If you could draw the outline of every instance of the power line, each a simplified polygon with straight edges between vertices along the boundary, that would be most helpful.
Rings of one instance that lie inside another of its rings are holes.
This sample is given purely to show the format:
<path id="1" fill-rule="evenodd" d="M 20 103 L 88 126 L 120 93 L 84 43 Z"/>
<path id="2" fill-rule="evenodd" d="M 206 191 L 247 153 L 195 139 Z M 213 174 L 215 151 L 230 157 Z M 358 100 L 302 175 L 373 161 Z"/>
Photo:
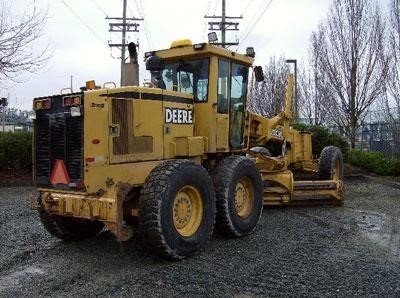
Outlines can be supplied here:
<path id="1" fill-rule="evenodd" d="M 214 12 L 213 15 L 216 15 L 217 8 L 218 4 L 218 2 L 219 1 L 215 0 Z"/>
<path id="2" fill-rule="evenodd" d="M 203 32 L 202 40 L 205 40 L 205 36 L 207 32 L 207 26 L 208 22 L 206 21 L 204 21 Z M 205 15 L 209 15 L 210 13 L 210 9 L 212 0 L 208 0 L 208 5 L 207 3 Z"/>
<path id="3" fill-rule="evenodd" d="M 98 38 L 102 43 L 103 41 L 103 40 L 88 24 L 72 9 L 64 0 L 60 0 L 71 12 L 71 13 L 75 15 L 75 17 L 79 19 L 82 24 L 90 31 L 91 31 L 94 36 Z"/>
<path id="4" fill-rule="evenodd" d="M 247 6 L 245 8 L 241 14 L 241 15 L 245 15 L 246 12 L 250 6 L 254 1 L 255 0 L 250 0 L 252 1 L 249 1 Z"/>
<path id="5" fill-rule="evenodd" d="M 135 3 L 137 8 L 139 12 L 142 16 L 144 20 L 145 29 L 144 27 L 144 29 L 147 42 L 149 47 L 153 49 L 154 49 L 154 44 L 151 35 L 150 30 L 145 13 L 142 2 L 141 0 L 135 0 Z"/>
<path id="6" fill-rule="evenodd" d="M 266 11 L 270 6 L 273 0 L 270 0 L 270 1 L 266 6 L 262 12 L 258 17 L 254 23 L 251 27 L 249 31 L 246 34 L 241 40 L 241 43 L 245 40 L 252 31 L 256 25 L 257 25 L 261 18 L 265 13 Z M 243 36 L 244 32 L 242 35 Z"/>
<path id="7" fill-rule="evenodd" d="M 214 16 L 204 16 L 204 18 L 219 19 L 221 20 L 219 21 L 212 21 L 208 22 L 209 26 L 209 30 L 214 31 L 221 31 L 221 42 L 217 42 L 213 41 L 214 44 L 222 46 L 224 48 L 228 46 L 234 45 L 238 45 L 240 43 L 236 42 L 226 42 L 226 31 L 238 31 L 239 22 L 235 22 L 229 21 L 226 20 L 235 19 L 241 19 L 242 17 L 243 16 L 238 17 L 226 16 L 226 0 L 222 0 L 222 7 L 221 16 L 217 16 L 213 15 Z"/>
<path id="8" fill-rule="evenodd" d="M 108 15 L 106 11 L 94 0 L 92 0 L 92 1 L 99 10 L 107 17 Z"/>
<path id="9" fill-rule="evenodd" d="M 268 4 L 266 1 L 262 0 L 260 1 L 259 2 L 259 7 L 258 5 L 257 9 L 253 10 L 255 12 L 251 14 L 251 16 L 250 21 L 247 23 L 245 28 L 242 32 L 240 37 L 244 36 L 245 34 L 246 33 L 250 31 L 250 26 L 251 28 L 252 24 L 256 18 L 256 15 L 263 10 L 263 6 Z M 248 5 L 245 10 L 246 10 L 250 7 Z"/>
<path id="10" fill-rule="evenodd" d="M 130 14 L 134 17 L 134 14 L 132 9 L 130 8 L 129 4 L 127 4 L 127 8 Z M 140 14 L 139 10 L 138 13 Z"/>
<path id="11" fill-rule="evenodd" d="M 127 9 L 129 13 L 130 13 L 133 18 L 135 18 L 134 15 L 133 11 L 129 5 L 129 3 L 127 3 Z M 138 50 L 139 48 L 139 34 L 137 31 L 136 37 L 137 41 L 137 45 L 136 43 Z M 139 19 L 143 20 L 143 17 L 142 16 L 139 16 L 138 20 Z M 138 14 L 140 15 L 140 13 L 138 10 Z M 144 29 L 145 31 L 145 28 Z"/>

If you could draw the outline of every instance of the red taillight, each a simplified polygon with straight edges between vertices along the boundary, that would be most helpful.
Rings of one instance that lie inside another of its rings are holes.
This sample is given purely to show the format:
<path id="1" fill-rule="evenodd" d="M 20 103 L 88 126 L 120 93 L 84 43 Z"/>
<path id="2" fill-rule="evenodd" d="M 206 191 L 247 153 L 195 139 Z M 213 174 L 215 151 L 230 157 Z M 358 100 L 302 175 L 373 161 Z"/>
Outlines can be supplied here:
<path id="1" fill-rule="evenodd" d="M 95 161 L 95 157 L 86 157 L 85 159 L 86 163 L 90 163 Z"/>
<path id="2" fill-rule="evenodd" d="M 63 101 L 64 99 L 64 106 L 71 106 L 72 104 L 72 98 L 70 97 L 64 97 Z"/>
<path id="3" fill-rule="evenodd" d="M 50 98 L 46 98 L 48 99 L 36 100 L 33 103 L 33 110 L 34 110 L 51 109 L 51 100 Z"/>
<path id="4" fill-rule="evenodd" d="M 80 96 L 67 96 L 63 97 L 63 105 L 67 107 L 70 106 L 79 106 L 81 102 Z"/>

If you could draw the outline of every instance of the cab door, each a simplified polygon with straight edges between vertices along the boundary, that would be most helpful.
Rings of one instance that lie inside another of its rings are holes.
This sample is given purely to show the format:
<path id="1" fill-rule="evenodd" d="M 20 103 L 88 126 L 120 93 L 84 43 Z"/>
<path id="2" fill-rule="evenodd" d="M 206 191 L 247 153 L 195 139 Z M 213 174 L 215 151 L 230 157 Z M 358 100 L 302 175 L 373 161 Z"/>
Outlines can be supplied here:
<path id="1" fill-rule="evenodd" d="M 230 93 L 229 89 L 230 83 L 230 64 L 228 60 L 218 59 L 218 75 L 217 98 L 217 105 L 216 128 L 216 149 L 220 151 L 228 151 L 229 147 L 229 109 Z"/>
<path id="2" fill-rule="evenodd" d="M 231 66 L 231 75 L 229 113 L 229 143 L 231 149 L 241 148 L 243 145 L 243 137 L 245 118 L 246 105 L 247 93 L 248 71 L 248 67 L 240 64 L 232 63 Z"/>
<path id="3" fill-rule="evenodd" d="M 248 73 L 248 67 L 240 64 L 230 62 L 229 60 L 219 59 L 218 64 L 217 110 L 217 149 L 238 149 L 242 147 L 243 143 L 243 133 L 245 117 L 247 91 Z"/>

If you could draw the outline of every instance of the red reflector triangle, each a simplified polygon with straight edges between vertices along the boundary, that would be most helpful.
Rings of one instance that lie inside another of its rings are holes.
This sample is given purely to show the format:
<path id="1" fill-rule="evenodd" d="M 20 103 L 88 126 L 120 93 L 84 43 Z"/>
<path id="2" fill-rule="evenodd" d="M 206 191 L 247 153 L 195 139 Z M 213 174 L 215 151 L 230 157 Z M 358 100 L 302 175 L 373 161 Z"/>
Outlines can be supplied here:
<path id="1" fill-rule="evenodd" d="M 70 179 L 66 169 L 66 167 L 63 161 L 64 160 L 56 160 L 56 161 L 51 174 L 50 181 L 53 185 L 58 184 L 68 184 L 70 183 Z"/>

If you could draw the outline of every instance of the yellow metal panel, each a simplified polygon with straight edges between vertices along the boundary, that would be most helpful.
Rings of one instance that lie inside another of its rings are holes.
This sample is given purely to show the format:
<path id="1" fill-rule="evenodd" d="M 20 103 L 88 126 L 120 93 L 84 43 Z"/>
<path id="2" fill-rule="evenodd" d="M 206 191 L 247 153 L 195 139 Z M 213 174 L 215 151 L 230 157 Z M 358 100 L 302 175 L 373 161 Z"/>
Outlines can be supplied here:
<path id="1" fill-rule="evenodd" d="M 264 181 L 272 181 L 278 183 L 289 191 L 290 194 L 293 193 L 293 186 L 294 182 L 293 177 L 293 173 L 289 170 L 287 170 L 279 172 L 265 172 L 261 170 L 261 174 L 263 182 Z"/>
<path id="2" fill-rule="evenodd" d="M 153 88 L 142 88 L 137 91 L 141 91 L 141 100 L 135 100 L 133 103 L 133 113 L 131 114 L 133 118 L 133 129 L 132 131 L 135 136 L 155 136 L 162 136 L 162 130 L 161 126 L 163 121 L 162 101 L 161 99 L 162 93 L 161 89 Z M 151 100 L 152 95 L 153 97 L 158 95 L 160 96 L 160 100 Z"/>
<path id="3" fill-rule="evenodd" d="M 216 128 L 217 110 L 217 87 L 215 83 L 213 84 L 210 82 L 217 82 L 218 78 L 218 62 L 217 57 L 210 57 L 209 85 L 208 96 L 207 94 L 208 102 L 195 103 L 195 136 L 205 136 L 208 140 L 206 151 L 207 153 L 211 153 L 216 152 L 217 136 Z"/>
<path id="4" fill-rule="evenodd" d="M 216 144 L 217 150 L 228 150 L 229 148 L 229 138 L 228 140 L 229 132 L 229 119 L 227 114 L 219 114 L 218 113 L 216 125 L 217 123 L 216 140 Z"/>
<path id="5" fill-rule="evenodd" d="M 109 107 L 107 97 L 102 95 L 106 95 L 108 91 L 104 90 L 94 90 L 85 92 L 84 97 L 84 115 L 85 119 L 84 124 L 84 159 L 91 158 L 90 166 L 101 166 L 108 163 L 108 119 Z"/>
<path id="6" fill-rule="evenodd" d="M 189 156 L 189 157 L 202 155 L 204 153 L 205 147 L 205 139 L 202 137 L 182 137 L 178 138 L 175 138 L 174 141 L 175 152 L 176 156 Z"/>
<path id="7" fill-rule="evenodd" d="M 173 144 L 174 142 L 175 154 L 177 156 L 188 156 L 188 146 L 189 148 L 188 142 L 188 138 L 184 137 L 180 137 L 182 138 L 175 138 Z"/>
<path id="8" fill-rule="evenodd" d="M 122 120 L 122 124 L 112 123 L 112 108 L 110 108 L 110 127 L 115 127 L 119 133 L 110 136 L 109 145 L 110 143 L 110 163 L 117 163 L 130 162 L 142 160 L 154 160 L 163 158 L 163 148 L 162 141 L 163 137 L 162 124 L 163 119 L 162 108 L 162 93 L 161 89 L 153 88 L 126 87 L 115 89 L 119 92 L 109 94 L 109 98 L 113 98 L 113 104 L 117 104 L 116 100 L 126 101 L 126 109 L 125 114 L 121 116 Z M 121 137 L 121 132 L 127 140 L 121 146 L 126 147 L 123 155 L 114 149 L 115 139 Z M 119 99 L 123 94 L 125 97 Z"/>
<path id="9" fill-rule="evenodd" d="M 98 167 L 92 167 L 87 169 L 85 175 L 85 183 L 88 193 L 95 193 L 101 191 L 105 191 L 111 187 L 119 182 L 123 183 L 127 183 L 131 185 L 142 185 L 152 169 L 162 161 L 141 161 L 143 162 L 128 163 L 118 164 L 106 166 Z"/>
<path id="10" fill-rule="evenodd" d="M 193 96 L 188 94 L 184 94 L 173 91 L 163 90 L 163 113 L 162 120 L 164 132 L 164 159 L 174 158 L 174 157 L 179 154 L 174 151 L 178 149 L 172 145 L 176 138 L 187 137 L 192 137 L 194 133 L 195 114 L 193 106 Z"/>
<path id="11" fill-rule="evenodd" d="M 301 161 L 310 161 L 313 159 L 312 154 L 312 147 L 311 134 L 307 132 L 300 132 L 291 128 L 289 130 L 284 132 L 285 138 L 286 136 L 287 141 L 291 143 L 291 149 L 289 153 L 290 163 L 293 163 Z"/>

